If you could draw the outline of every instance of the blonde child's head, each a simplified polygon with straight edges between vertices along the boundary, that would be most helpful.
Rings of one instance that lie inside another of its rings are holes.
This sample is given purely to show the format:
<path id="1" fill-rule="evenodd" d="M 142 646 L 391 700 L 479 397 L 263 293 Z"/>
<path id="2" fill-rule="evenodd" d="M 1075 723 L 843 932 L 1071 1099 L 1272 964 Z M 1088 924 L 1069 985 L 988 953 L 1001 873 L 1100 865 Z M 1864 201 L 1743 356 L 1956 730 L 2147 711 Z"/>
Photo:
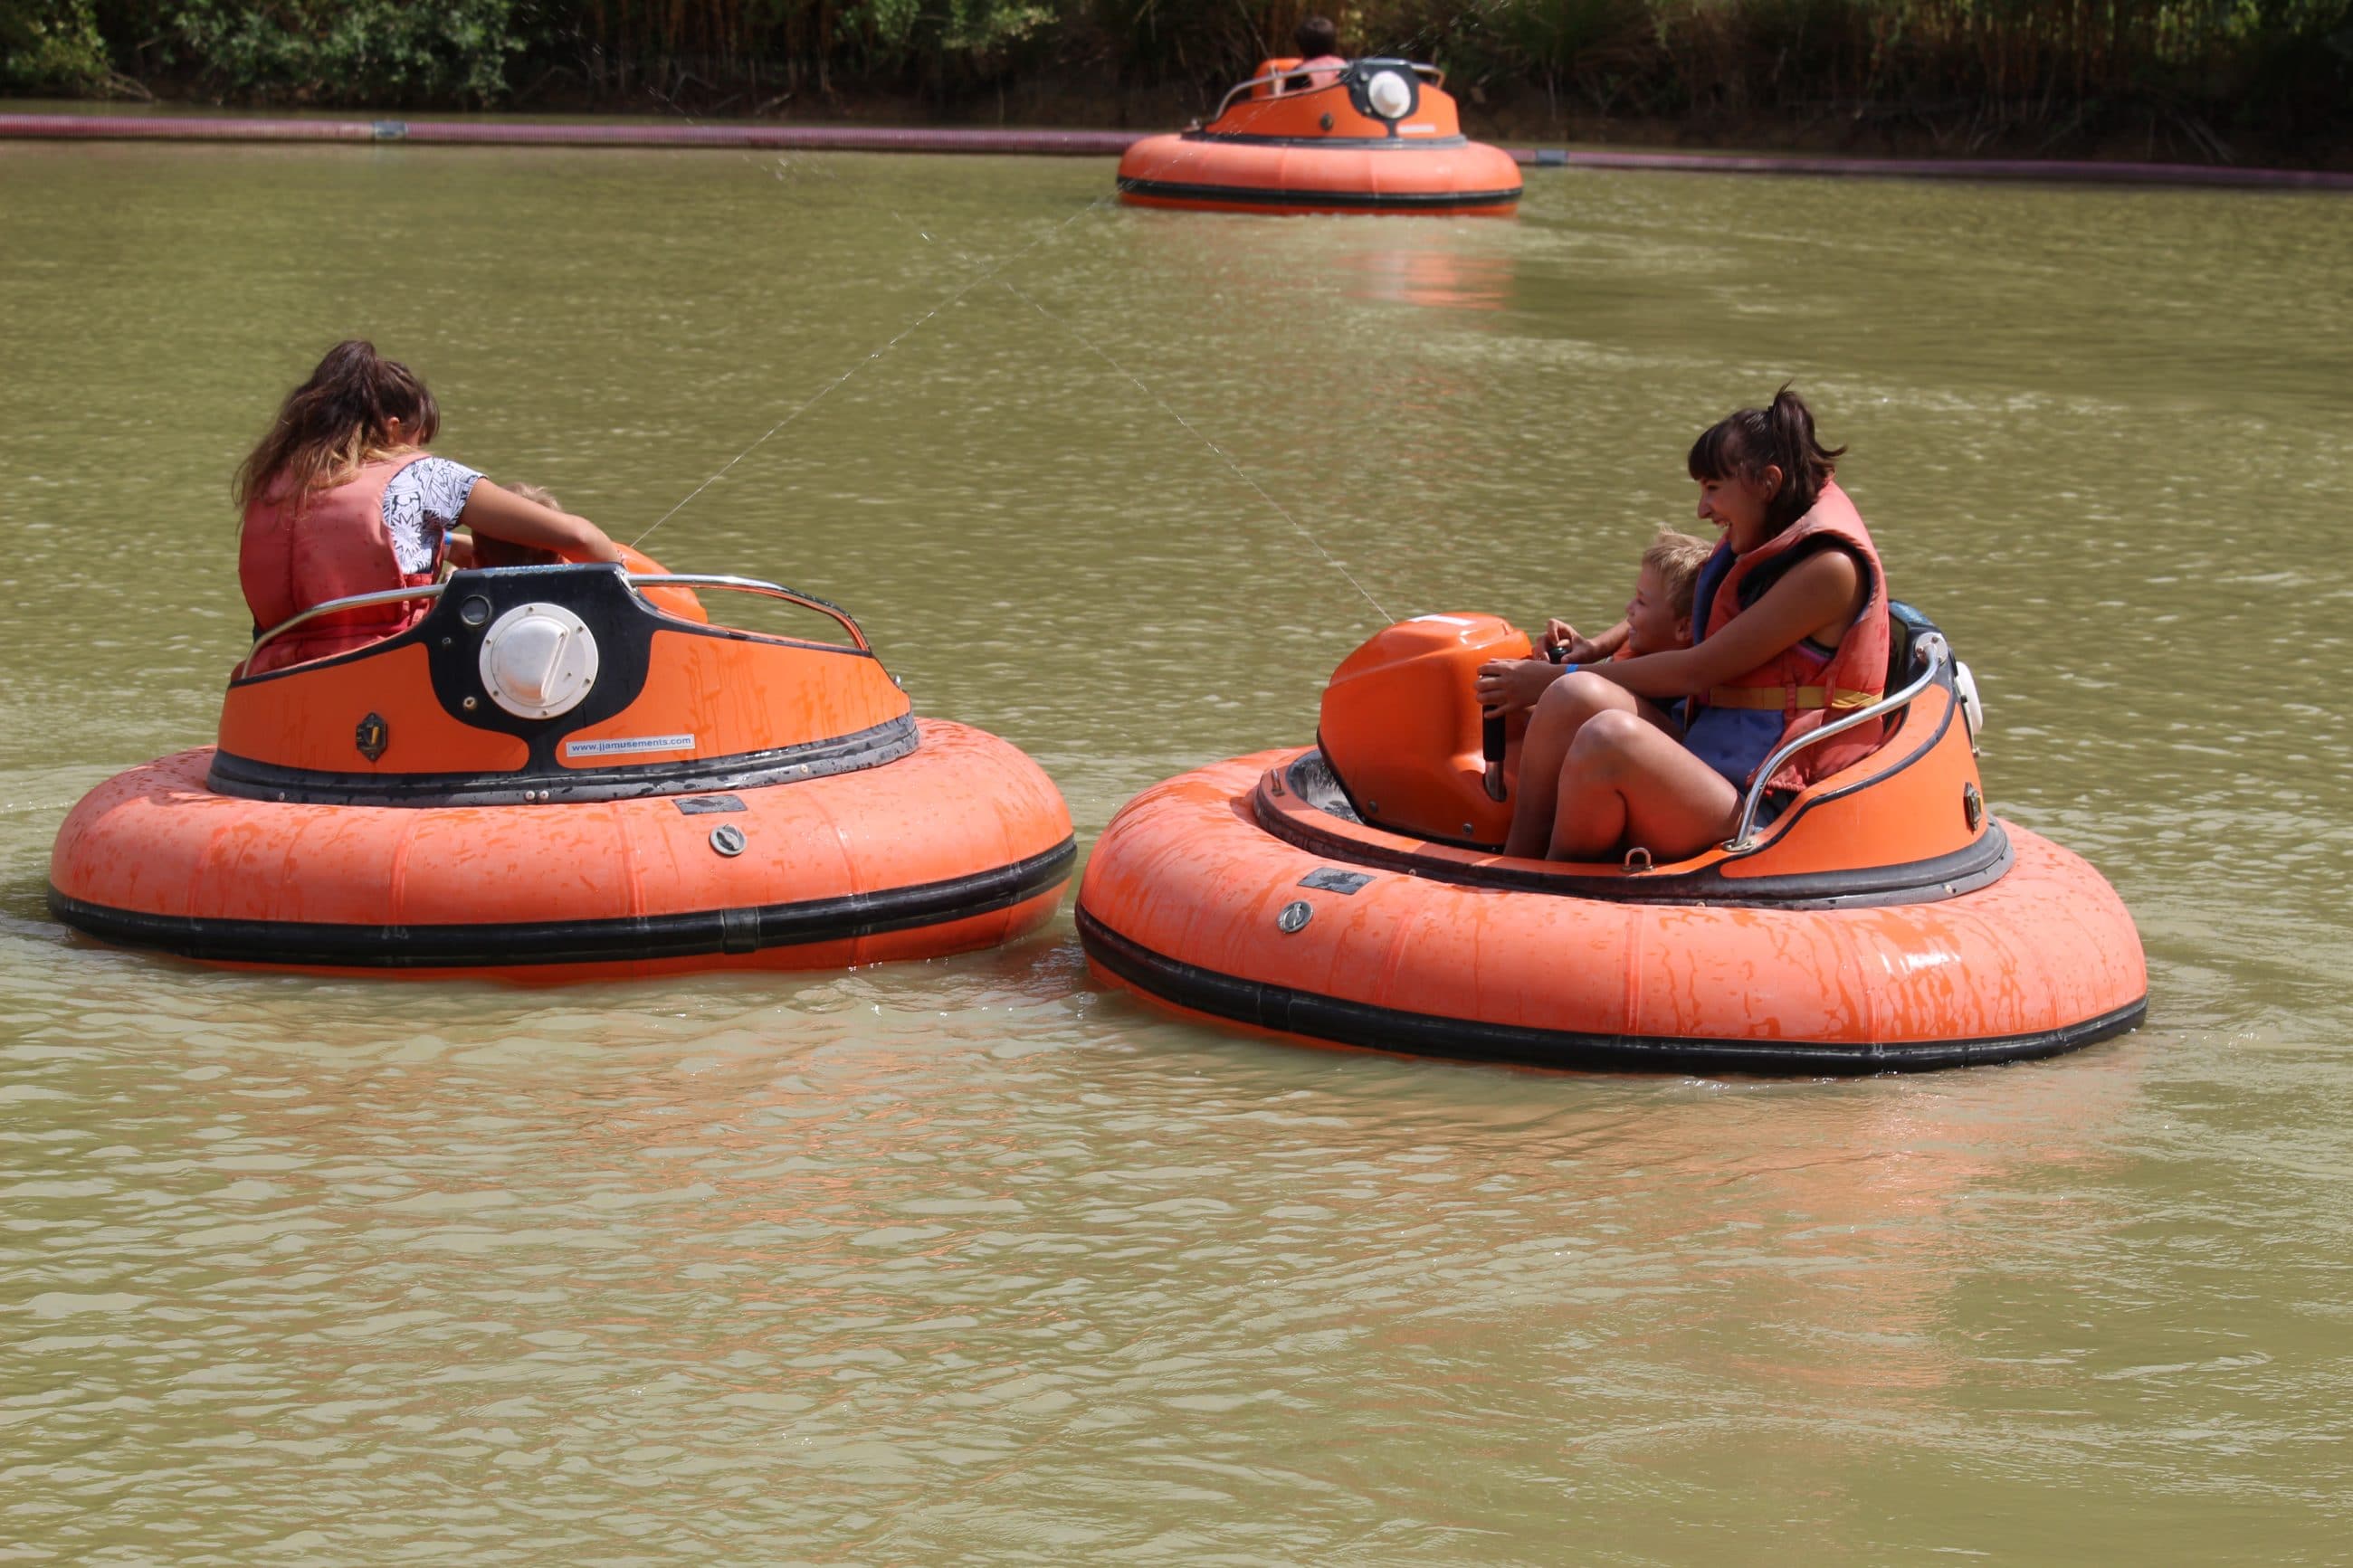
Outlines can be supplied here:
<path id="1" fill-rule="evenodd" d="M 474 563 L 479 567 L 500 567 L 557 563 L 562 559 L 552 551 L 513 543 L 487 536 L 476 535 L 474 542 Z M 544 488 L 536 485 L 518 483 L 503 487 L 513 496 L 555 511 L 564 510 L 555 497 Z"/>
<path id="2" fill-rule="evenodd" d="M 1698 574 L 1715 548 L 1710 542 L 1669 529 L 1662 529 L 1643 553 L 1635 595 L 1626 607 L 1630 651 L 1637 656 L 1689 647 L 1694 642 L 1692 615 Z"/>

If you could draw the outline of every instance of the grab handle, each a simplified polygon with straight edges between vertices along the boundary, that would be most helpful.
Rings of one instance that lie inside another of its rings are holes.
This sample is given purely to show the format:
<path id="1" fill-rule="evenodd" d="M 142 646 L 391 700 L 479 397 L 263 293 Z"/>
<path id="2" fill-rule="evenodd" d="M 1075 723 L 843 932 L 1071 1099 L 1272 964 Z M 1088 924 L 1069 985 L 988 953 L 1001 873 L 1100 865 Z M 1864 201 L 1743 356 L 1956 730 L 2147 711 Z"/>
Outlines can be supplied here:
<path id="1" fill-rule="evenodd" d="M 232 669 L 232 679 L 246 678 L 253 659 L 264 647 L 292 629 L 324 616 L 353 609 L 438 597 L 445 584 L 435 583 L 340 597 L 315 605 L 258 634 L 245 658 Z"/>
<path id="2" fill-rule="evenodd" d="M 775 584 L 741 576 L 716 574 L 629 572 L 624 577 L 634 588 L 708 588 L 744 592 L 782 600 L 816 611 L 835 620 L 849 633 L 854 647 L 861 652 L 871 652 L 870 643 L 859 624 L 845 611 L 828 602 Z"/>
<path id="3" fill-rule="evenodd" d="M 1482 753 L 1484 765 L 1482 780 L 1485 792 L 1491 800 L 1501 802 L 1506 795 L 1504 764 L 1506 749 L 1506 718 L 1501 709 L 1482 710 Z"/>
<path id="4" fill-rule="evenodd" d="M 1742 800 L 1734 837 L 1721 847 L 1728 855 L 1744 855 L 1756 848 L 1756 821 L 1771 777 L 1793 756 L 1814 744 L 1904 708 L 1931 686 L 1952 661 L 1950 647 L 1941 633 L 1932 631 L 1922 634 L 1915 643 L 1914 660 L 1924 668 L 1909 684 L 1875 703 L 1811 730 L 1778 747 L 1756 770 Z"/>

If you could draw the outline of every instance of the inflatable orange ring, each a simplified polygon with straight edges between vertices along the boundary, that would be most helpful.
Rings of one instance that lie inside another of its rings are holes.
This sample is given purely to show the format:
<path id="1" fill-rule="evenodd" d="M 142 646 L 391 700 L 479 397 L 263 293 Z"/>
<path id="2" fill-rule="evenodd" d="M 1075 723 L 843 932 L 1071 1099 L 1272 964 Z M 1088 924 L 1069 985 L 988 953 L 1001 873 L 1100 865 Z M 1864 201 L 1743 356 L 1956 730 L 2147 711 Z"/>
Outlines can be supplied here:
<path id="1" fill-rule="evenodd" d="M 401 807 L 264 802 L 223 795 L 206 786 L 214 748 L 182 752 L 116 775 L 75 806 L 53 849 L 49 900 L 56 918 L 105 942 L 218 963 L 550 981 L 730 968 L 832 968 L 992 946 L 1035 930 L 1053 915 L 1076 854 L 1057 793 L 1026 755 L 987 732 L 942 721 L 918 721 L 919 745 L 888 765 L 770 787 L 617 799 L 575 805 Z"/>
<path id="2" fill-rule="evenodd" d="M 1314 1041 L 1414 1054 L 1558 1068 L 1719 1072 L 1849 1073 L 1986 1063 L 2057 1054 L 2136 1026 L 2146 1012 L 2146 975 L 2131 919 L 2112 890 L 2080 858 L 2025 830 L 2004 825 L 2014 862 L 1990 887 L 1937 905 L 1808 910 L 1639 903 L 1448 883 L 1302 848 L 1262 831 L 1250 805 L 1258 787 L 1309 753 L 1272 752 L 1209 765 L 1154 787 L 1122 812 L 1092 851 L 1079 901 L 1078 927 L 1095 972 L 1106 981 L 1193 1014 Z"/>

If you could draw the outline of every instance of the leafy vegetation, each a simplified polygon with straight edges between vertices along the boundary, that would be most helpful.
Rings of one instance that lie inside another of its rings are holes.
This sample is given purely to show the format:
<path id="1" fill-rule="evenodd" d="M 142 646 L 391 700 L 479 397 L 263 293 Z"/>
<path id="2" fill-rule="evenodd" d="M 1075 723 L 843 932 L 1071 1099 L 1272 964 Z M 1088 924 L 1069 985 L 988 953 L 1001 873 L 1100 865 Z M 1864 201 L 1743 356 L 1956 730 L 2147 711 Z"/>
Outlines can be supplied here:
<path id="1" fill-rule="evenodd" d="M 182 0 L 167 7 L 172 36 L 207 86 L 238 100 L 372 103 L 492 101 L 506 92 L 505 64 L 523 45 L 512 0 Z"/>
<path id="2" fill-rule="evenodd" d="M 108 89 L 112 74 L 107 45 L 99 29 L 92 0 L 0 0 L 0 84 L 32 89 L 97 94 Z"/>
<path id="3" fill-rule="evenodd" d="M 1310 0 L 0 0 L 0 79 L 16 87 L 92 92 L 124 78 L 221 100 L 407 108 L 508 104 L 799 114 L 839 112 L 849 100 L 949 116 L 1003 109 L 1011 88 L 1026 118 L 1083 118 L 1198 100 L 1281 46 Z M 1479 121 L 1501 120 L 1523 132 L 1589 133 L 1630 118 L 1709 137 L 1754 132 L 1848 142 L 1883 133 L 1962 148 L 2072 145 L 2161 130 L 2170 150 L 2232 155 L 2242 138 L 2270 149 L 2353 143 L 2353 0 L 1335 0 L 1329 6 L 1357 51 L 1419 55 L 1448 66 Z"/>

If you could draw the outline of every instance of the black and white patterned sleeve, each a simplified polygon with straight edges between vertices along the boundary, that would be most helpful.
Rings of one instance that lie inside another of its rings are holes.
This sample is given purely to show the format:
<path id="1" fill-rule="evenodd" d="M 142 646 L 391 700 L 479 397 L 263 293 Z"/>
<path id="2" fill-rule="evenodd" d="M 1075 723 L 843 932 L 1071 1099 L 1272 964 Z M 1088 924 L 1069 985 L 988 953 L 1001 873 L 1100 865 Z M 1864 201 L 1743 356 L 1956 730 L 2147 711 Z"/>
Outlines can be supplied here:
<path id="1" fill-rule="evenodd" d="M 433 572 L 442 555 L 447 531 L 454 526 L 481 473 L 446 458 L 427 456 L 411 462 L 393 476 L 383 495 L 382 512 L 399 571 L 409 575 Z"/>

